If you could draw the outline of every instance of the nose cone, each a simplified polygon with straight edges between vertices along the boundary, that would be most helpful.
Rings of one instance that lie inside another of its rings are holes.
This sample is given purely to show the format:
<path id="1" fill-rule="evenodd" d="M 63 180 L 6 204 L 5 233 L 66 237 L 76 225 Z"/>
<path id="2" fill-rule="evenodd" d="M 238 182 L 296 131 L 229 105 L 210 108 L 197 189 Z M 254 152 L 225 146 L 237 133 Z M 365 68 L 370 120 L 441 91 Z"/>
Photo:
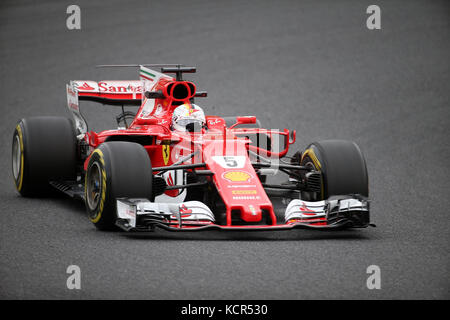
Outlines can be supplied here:
<path id="1" fill-rule="evenodd" d="M 232 217 L 239 214 L 241 219 L 245 222 L 258 222 L 263 220 L 263 212 L 269 214 L 273 225 L 277 223 L 273 210 L 272 204 L 265 191 L 248 157 L 244 141 L 236 139 L 230 139 L 228 140 L 216 140 L 209 142 L 207 147 L 204 150 L 204 158 L 207 165 L 208 169 L 214 172 L 213 181 L 227 209 L 227 225 L 232 225 Z"/>
<path id="2" fill-rule="evenodd" d="M 241 219 L 247 222 L 257 222 L 261 221 L 262 217 L 262 209 L 251 204 L 250 205 L 244 206 L 241 209 Z"/>

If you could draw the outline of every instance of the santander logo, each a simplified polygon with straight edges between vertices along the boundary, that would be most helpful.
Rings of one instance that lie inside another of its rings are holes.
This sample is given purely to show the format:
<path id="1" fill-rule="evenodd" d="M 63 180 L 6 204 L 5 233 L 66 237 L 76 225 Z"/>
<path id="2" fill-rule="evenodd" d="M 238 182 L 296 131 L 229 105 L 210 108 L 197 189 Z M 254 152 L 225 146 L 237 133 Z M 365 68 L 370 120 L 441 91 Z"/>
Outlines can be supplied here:
<path id="1" fill-rule="evenodd" d="M 86 90 L 90 91 L 95 89 L 95 88 L 90 86 L 90 85 L 85 82 L 83 85 L 78 87 L 79 91 L 80 89 L 82 90 Z"/>
<path id="2" fill-rule="evenodd" d="M 108 81 L 110 82 L 102 81 L 96 83 L 96 87 L 91 86 L 85 81 L 83 84 L 78 86 L 78 90 L 83 91 L 93 91 L 113 93 L 132 93 L 134 94 L 142 92 L 142 87 L 135 81 L 128 82 L 126 81 Z"/>
<path id="3" fill-rule="evenodd" d="M 127 93 L 129 92 L 138 93 L 142 92 L 142 86 L 137 85 L 135 86 L 131 84 L 128 84 L 128 86 L 122 85 L 120 85 L 120 83 L 109 82 L 105 82 L 101 81 L 97 83 L 100 92 L 122 93 Z"/>

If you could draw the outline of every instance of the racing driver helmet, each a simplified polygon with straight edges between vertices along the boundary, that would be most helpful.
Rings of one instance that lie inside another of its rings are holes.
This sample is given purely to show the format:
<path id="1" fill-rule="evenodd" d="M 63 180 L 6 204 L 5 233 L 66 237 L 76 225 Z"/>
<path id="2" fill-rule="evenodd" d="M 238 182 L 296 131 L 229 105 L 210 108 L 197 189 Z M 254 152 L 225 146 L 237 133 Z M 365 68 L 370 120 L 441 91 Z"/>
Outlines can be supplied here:
<path id="1" fill-rule="evenodd" d="M 179 106 L 174 110 L 172 118 L 172 128 L 173 130 L 193 132 L 198 131 L 202 129 L 206 122 L 204 113 L 202 109 L 198 105 L 185 103 Z"/>

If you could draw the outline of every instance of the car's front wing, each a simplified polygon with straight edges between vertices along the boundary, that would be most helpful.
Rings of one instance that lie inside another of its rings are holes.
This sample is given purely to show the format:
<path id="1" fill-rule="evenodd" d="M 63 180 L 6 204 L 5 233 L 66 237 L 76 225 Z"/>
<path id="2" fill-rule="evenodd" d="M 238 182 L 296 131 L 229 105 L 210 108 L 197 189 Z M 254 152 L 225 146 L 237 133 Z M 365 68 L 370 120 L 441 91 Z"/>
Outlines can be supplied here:
<path id="1" fill-rule="evenodd" d="M 370 225 L 369 210 L 369 203 L 367 199 L 355 195 L 351 196 L 334 197 L 323 201 L 305 201 L 296 199 L 291 201 L 285 211 L 284 223 L 272 225 L 221 225 L 216 223 L 214 214 L 204 203 L 197 201 L 190 201 L 182 203 L 157 203 L 151 202 L 146 199 L 133 199 L 123 198 L 117 199 L 117 216 L 116 225 L 126 231 L 152 231 L 156 228 L 179 232 L 186 231 L 190 232 L 195 231 L 217 230 L 232 231 L 269 231 L 286 230 L 298 228 L 321 229 L 356 228 L 363 228 Z"/>

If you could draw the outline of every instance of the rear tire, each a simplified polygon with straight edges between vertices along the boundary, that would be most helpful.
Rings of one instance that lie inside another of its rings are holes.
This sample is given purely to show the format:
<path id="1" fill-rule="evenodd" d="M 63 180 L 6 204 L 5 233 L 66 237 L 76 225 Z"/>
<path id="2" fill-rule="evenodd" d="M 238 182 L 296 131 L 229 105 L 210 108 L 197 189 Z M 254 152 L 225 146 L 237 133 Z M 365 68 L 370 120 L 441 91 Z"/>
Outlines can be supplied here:
<path id="1" fill-rule="evenodd" d="M 48 195 L 53 191 L 48 182 L 52 180 L 76 180 L 77 150 L 76 152 L 77 144 L 74 128 L 72 122 L 68 118 L 60 117 L 33 117 L 22 119 L 17 125 L 14 132 L 12 146 L 12 169 L 13 177 L 17 191 L 23 196 L 29 196 Z"/>
<path id="2" fill-rule="evenodd" d="M 332 196 L 354 194 L 358 194 L 367 197 L 369 193 L 368 184 L 368 176 L 365 159 L 359 147 L 354 142 L 343 140 L 323 140 L 325 141 L 314 142 L 305 149 L 301 156 L 300 165 L 304 166 L 308 166 L 322 173 L 322 192 L 318 193 L 302 192 L 302 199 L 309 200 L 320 200 L 327 199 Z"/>
<path id="3" fill-rule="evenodd" d="M 145 148 L 141 145 L 136 143 L 119 141 L 102 143 L 91 155 L 86 172 L 85 183 L 85 203 L 90 220 L 99 230 L 116 230 L 115 221 L 117 217 L 116 210 L 116 199 L 121 197 L 132 198 L 152 198 L 152 170 L 151 161 Z"/>

